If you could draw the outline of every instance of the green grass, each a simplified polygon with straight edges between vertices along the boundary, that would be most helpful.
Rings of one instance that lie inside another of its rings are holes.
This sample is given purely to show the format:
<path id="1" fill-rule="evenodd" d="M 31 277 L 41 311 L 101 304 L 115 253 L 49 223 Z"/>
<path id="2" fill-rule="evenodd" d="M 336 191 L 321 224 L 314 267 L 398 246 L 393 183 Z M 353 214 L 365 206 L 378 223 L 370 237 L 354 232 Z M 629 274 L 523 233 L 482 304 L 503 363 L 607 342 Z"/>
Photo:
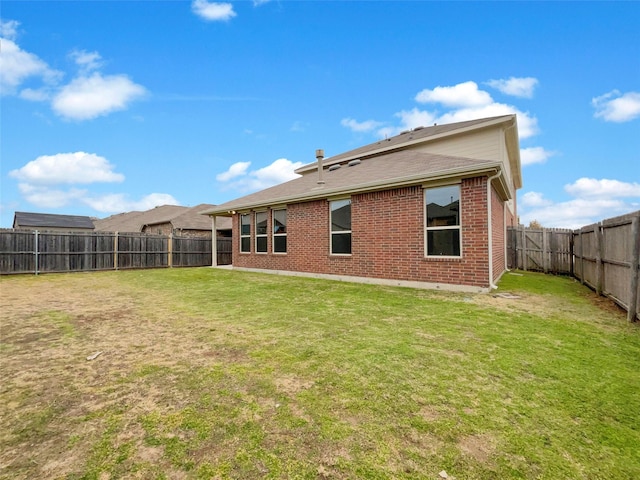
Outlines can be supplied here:
<path id="1" fill-rule="evenodd" d="M 640 327 L 626 323 L 624 313 L 596 298 L 592 291 L 570 279 L 523 272 L 503 276 L 498 289 L 520 295 L 520 299 L 364 285 L 208 269 L 175 269 L 140 271 L 0 278 L 9 328 L 0 349 L 5 379 L 0 391 L 0 402 L 11 406 L 2 418 L 0 469 L 3 478 L 312 478 L 437 478 L 441 470 L 458 479 L 512 478 L 575 479 L 640 478 Z M 66 290 L 78 298 L 72 309 L 51 301 L 25 312 L 4 296 L 6 287 L 25 294 L 46 286 L 62 299 Z M 19 377 L 17 373 L 49 355 L 49 373 L 40 378 Z M 106 352 L 89 364 L 83 357 L 100 349 Z M 68 457 L 67 467 L 56 465 L 56 458 Z M 81 300 L 101 292 L 93 304 Z"/>

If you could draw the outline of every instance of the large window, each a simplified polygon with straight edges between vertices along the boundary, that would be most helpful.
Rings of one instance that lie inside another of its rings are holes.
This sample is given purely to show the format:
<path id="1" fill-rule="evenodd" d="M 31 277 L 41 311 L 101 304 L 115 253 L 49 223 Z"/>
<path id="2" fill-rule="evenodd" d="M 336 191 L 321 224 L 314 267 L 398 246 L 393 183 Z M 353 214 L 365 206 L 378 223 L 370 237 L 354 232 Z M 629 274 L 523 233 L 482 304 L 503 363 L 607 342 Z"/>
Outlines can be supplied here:
<path id="1" fill-rule="evenodd" d="M 331 226 L 331 254 L 351 254 L 351 199 L 339 200 L 330 202 Z"/>
<path id="2" fill-rule="evenodd" d="M 240 252 L 246 253 L 250 252 L 251 241 L 250 220 L 250 214 L 240 214 Z"/>
<path id="3" fill-rule="evenodd" d="M 426 256 L 444 256 L 459 257 L 461 253 L 460 195 L 460 185 L 439 187 L 425 189 L 426 219 Z"/>
<path id="4" fill-rule="evenodd" d="M 272 244 L 274 253 L 286 253 L 287 249 L 287 210 L 284 209 L 273 210 L 272 224 L 273 226 L 273 235 Z"/>
<path id="5" fill-rule="evenodd" d="M 255 212 L 255 236 L 256 246 L 255 251 L 258 253 L 267 253 L 267 211 L 261 212 Z"/>

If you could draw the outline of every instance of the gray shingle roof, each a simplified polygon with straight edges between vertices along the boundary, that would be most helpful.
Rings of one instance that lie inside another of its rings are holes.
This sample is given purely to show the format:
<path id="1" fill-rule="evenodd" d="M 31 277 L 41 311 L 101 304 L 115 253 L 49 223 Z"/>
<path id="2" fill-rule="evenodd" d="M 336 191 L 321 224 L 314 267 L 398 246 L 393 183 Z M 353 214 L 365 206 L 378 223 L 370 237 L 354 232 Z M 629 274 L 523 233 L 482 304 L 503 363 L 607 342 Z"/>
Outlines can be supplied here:
<path id="1" fill-rule="evenodd" d="M 405 185 L 416 184 L 424 181 L 457 176 L 465 176 L 494 170 L 500 167 L 500 162 L 426 153 L 415 150 L 401 150 L 372 157 L 354 166 L 343 165 L 332 171 L 325 169 L 323 173 L 324 185 L 318 185 L 318 174 L 316 170 L 308 171 L 298 178 L 237 199 L 217 206 L 206 213 L 225 214 L 230 211 L 316 199 L 343 194 L 386 189 Z"/>
<path id="2" fill-rule="evenodd" d="M 23 212 L 15 212 L 14 221 L 14 226 L 38 228 L 61 228 L 84 229 L 93 229 L 94 225 L 93 221 L 90 217 L 86 216 L 51 214 Z"/>
<path id="3" fill-rule="evenodd" d="M 146 211 L 135 211 L 117 214 L 111 216 L 104 219 L 99 219 L 94 222 L 97 231 L 124 232 L 141 232 L 144 225 L 169 222 L 173 218 L 185 211 L 188 207 L 172 205 L 162 205 Z"/>
<path id="4" fill-rule="evenodd" d="M 97 231 L 124 232 L 141 232 L 145 226 L 171 223 L 173 228 L 185 230 L 211 230 L 211 221 L 207 216 L 201 215 L 202 210 L 210 209 L 215 206 L 211 204 L 201 204 L 193 207 L 170 205 L 159 206 L 146 211 L 135 211 L 116 214 L 106 218 L 95 220 L 95 227 Z M 218 222 L 217 226 L 217 230 L 231 229 L 230 219 L 228 222 Z"/>

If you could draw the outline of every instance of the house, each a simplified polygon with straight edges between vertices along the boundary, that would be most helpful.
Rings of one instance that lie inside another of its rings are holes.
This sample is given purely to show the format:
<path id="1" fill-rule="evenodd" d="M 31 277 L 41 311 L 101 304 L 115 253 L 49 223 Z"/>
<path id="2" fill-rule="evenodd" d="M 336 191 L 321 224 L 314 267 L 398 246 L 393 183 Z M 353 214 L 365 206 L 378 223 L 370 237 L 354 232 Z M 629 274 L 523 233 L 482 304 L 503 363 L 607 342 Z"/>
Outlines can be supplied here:
<path id="1" fill-rule="evenodd" d="M 24 229 L 46 231 L 71 232 L 90 232 L 94 231 L 94 225 L 92 217 L 71 215 L 49 214 L 41 213 L 19 212 L 15 212 L 14 216 L 13 225 L 13 229 Z"/>
<path id="2" fill-rule="evenodd" d="M 479 292 L 490 290 L 506 269 L 506 227 L 517 223 L 516 192 L 522 185 L 516 115 L 508 115 L 416 129 L 325 159 L 322 150 L 316 151 L 317 161 L 297 169 L 298 178 L 217 206 L 205 212 L 217 223 L 219 217 L 231 217 L 233 224 L 233 268 L 237 269 L 375 283 Z"/>
<path id="3" fill-rule="evenodd" d="M 213 208 L 212 204 L 202 204 L 192 207 L 169 205 L 159 206 L 146 211 L 135 211 L 117 214 L 94 222 L 97 231 L 122 232 L 138 232 L 167 235 L 172 234 L 190 237 L 203 237 L 210 238 L 212 231 L 212 223 L 209 218 L 200 214 L 201 210 Z M 224 219 L 227 221 L 217 222 L 217 237 L 231 237 L 231 219 Z"/>

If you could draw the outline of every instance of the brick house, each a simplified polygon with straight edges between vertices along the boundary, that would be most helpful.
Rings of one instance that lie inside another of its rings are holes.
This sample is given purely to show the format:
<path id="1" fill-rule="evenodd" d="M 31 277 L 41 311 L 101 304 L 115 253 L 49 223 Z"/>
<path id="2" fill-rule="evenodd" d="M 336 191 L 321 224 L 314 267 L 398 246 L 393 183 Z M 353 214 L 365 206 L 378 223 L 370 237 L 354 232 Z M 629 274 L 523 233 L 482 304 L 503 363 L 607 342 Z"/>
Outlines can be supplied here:
<path id="1" fill-rule="evenodd" d="M 516 116 L 509 115 L 443 125 L 422 127 L 325 159 L 322 150 L 316 151 L 318 161 L 295 170 L 301 177 L 217 206 L 204 212 L 213 217 L 214 226 L 218 217 L 231 217 L 233 236 L 233 268 L 238 269 L 372 283 L 469 291 L 489 291 L 506 269 L 506 227 L 517 223 L 516 190 L 522 186 Z"/>

